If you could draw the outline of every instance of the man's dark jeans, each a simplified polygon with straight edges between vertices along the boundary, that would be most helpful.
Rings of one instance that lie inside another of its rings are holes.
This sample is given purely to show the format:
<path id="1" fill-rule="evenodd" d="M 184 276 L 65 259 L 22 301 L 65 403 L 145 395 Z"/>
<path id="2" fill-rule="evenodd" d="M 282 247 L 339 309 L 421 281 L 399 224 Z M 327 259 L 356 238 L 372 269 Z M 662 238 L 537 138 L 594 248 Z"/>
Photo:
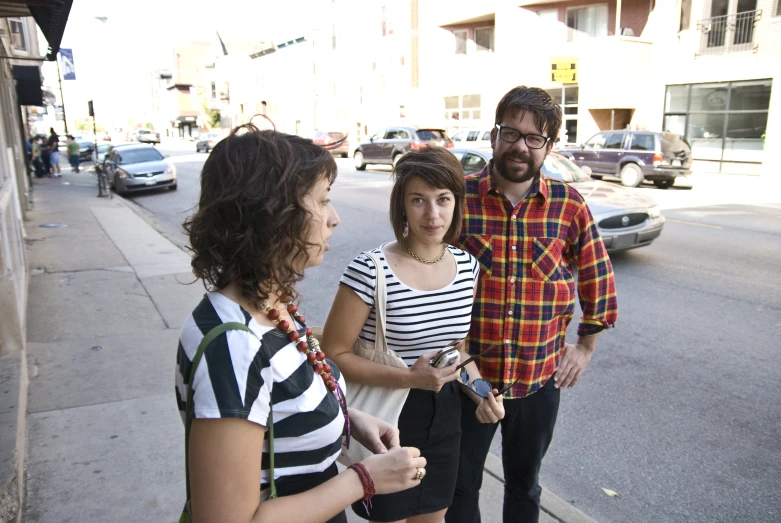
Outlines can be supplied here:
<path id="1" fill-rule="evenodd" d="M 560 390 L 555 388 L 552 377 L 539 391 L 525 398 L 504 401 L 505 417 L 500 422 L 502 430 L 502 455 L 505 483 L 503 517 L 503 523 L 538 523 L 539 517 L 541 488 L 538 483 L 540 465 L 552 439 L 559 406 Z M 475 417 L 476 404 L 461 391 L 462 421 L 462 433 L 458 477 L 454 499 L 445 517 L 446 523 L 480 523 L 479 496 L 486 457 L 498 424 L 480 424 Z"/>

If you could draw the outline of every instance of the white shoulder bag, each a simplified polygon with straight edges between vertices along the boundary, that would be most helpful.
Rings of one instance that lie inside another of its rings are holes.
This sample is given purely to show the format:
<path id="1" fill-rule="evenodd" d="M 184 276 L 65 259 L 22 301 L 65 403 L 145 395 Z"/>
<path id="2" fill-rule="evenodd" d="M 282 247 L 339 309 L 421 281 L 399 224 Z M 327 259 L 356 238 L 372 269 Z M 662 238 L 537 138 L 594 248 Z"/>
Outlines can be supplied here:
<path id="1" fill-rule="evenodd" d="M 352 348 L 353 353 L 362 358 L 381 364 L 399 368 L 407 368 L 407 365 L 398 354 L 388 348 L 386 340 L 386 314 L 387 292 L 383 263 L 373 253 L 364 252 L 372 261 L 376 268 L 375 297 L 374 301 L 377 321 L 375 343 L 372 345 L 358 338 Z M 398 419 L 409 392 L 408 388 L 395 388 L 351 382 L 347 379 L 347 389 L 346 394 L 348 406 L 370 414 L 398 427 Z M 348 449 L 344 449 L 338 461 L 345 466 L 358 462 L 374 454 L 353 438 Z"/>

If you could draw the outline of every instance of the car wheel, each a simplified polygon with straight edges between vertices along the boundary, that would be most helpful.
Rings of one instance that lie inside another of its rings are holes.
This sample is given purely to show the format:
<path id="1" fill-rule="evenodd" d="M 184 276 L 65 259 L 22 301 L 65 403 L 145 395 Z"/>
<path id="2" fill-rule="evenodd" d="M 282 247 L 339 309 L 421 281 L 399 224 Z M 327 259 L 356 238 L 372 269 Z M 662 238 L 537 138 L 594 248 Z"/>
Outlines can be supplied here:
<path id="1" fill-rule="evenodd" d="M 354 162 L 354 166 L 356 170 L 362 171 L 366 169 L 366 163 L 364 163 L 364 158 L 362 152 L 358 151 L 356 151 L 353 156 Z"/>
<path id="2" fill-rule="evenodd" d="M 177 184 L 174 184 L 168 187 L 168 189 L 172 191 L 176 191 L 177 189 Z"/>
<path id="3" fill-rule="evenodd" d="M 632 163 L 628 163 L 621 168 L 620 175 L 621 182 L 624 186 L 631 187 L 638 187 L 642 182 L 644 177 L 641 168 L 636 164 Z"/>
<path id="4" fill-rule="evenodd" d="M 673 186 L 674 184 L 674 180 L 672 179 L 667 179 L 663 180 L 654 180 L 653 182 L 656 187 L 662 189 L 667 189 Z"/>
<path id="5" fill-rule="evenodd" d="M 395 168 L 399 160 L 401 159 L 402 155 L 403 154 L 397 154 L 393 156 L 392 161 L 392 166 Z"/>

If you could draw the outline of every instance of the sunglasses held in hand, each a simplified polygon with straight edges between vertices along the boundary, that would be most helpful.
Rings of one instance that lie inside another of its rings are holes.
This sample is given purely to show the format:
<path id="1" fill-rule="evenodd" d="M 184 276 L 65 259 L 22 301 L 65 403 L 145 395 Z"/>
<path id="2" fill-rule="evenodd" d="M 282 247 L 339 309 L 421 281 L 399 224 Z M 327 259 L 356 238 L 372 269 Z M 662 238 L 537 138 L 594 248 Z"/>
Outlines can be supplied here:
<path id="1" fill-rule="evenodd" d="M 484 355 L 490 351 L 499 347 L 501 345 L 493 344 L 485 350 L 478 354 L 467 359 L 456 367 L 456 371 L 461 370 L 460 376 L 461 382 L 477 395 L 483 398 L 487 398 L 495 387 L 489 382 L 481 378 L 476 379 L 471 382 L 467 371 L 465 365 Z M 518 382 L 520 375 L 511 383 L 507 385 L 493 395 L 497 397 L 502 395 L 508 391 Z"/>

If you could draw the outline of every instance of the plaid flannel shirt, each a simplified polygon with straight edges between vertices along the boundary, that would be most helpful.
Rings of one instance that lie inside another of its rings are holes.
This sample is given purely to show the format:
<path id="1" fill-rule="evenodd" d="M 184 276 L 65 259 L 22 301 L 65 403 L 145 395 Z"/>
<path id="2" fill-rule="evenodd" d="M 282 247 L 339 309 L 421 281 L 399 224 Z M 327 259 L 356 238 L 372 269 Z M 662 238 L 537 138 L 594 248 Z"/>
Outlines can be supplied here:
<path id="1" fill-rule="evenodd" d="M 535 180 L 527 197 L 514 207 L 494 182 L 491 163 L 482 171 L 466 177 L 466 201 L 459 245 L 478 259 L 481 269 L 470 332 L 467 342 L 468 352 L 477 354 L 494 343 L 504 346 L 484 355 L 476 361 L 482 376 L 497 388 L 519 379 L 506 395 L 506 399 L 523 398 L 539 390 L 552 376 L 558 365 L 567 327 L 573 317 L 575 294 L 575 273 L 578 273 L 578 294 L 583 312 L 577 335 L 592 335 L 614 325 L 617 318 L 617 300 L 612 266 L 591 214 L 582 196 L 568 184 L 541 175 Z"/>

